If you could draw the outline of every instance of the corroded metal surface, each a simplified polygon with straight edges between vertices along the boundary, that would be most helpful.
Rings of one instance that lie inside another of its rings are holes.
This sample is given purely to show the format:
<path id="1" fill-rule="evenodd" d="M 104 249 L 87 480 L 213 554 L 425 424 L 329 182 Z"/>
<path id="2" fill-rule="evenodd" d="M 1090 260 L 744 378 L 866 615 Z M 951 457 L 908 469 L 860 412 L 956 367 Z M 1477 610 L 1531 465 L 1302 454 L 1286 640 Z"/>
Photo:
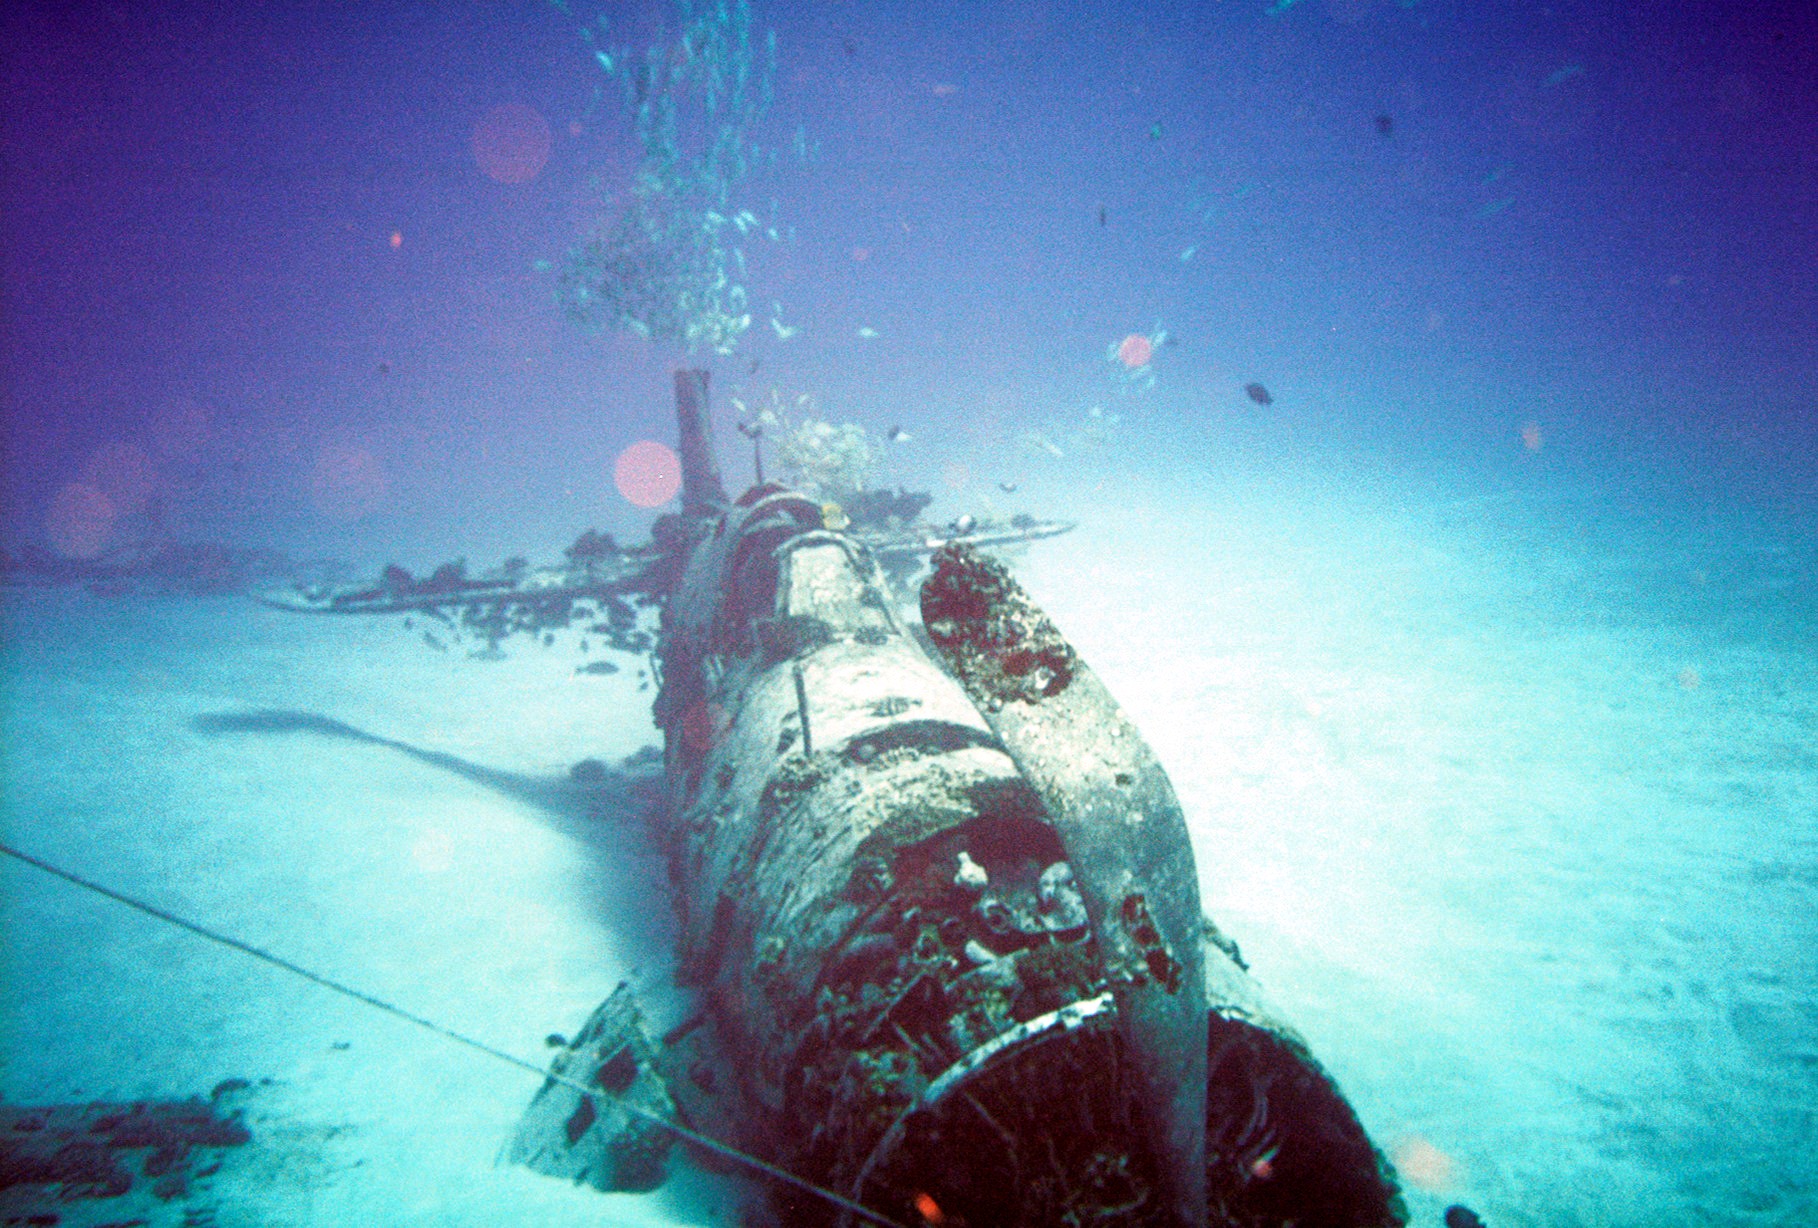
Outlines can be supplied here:
<path id="1" fill-rule="evenodd" d="M 1177 798 L 1152 751 L 1104 686 L 1002 565 L 965 546 L 949 545 L 934 555 L 934 573 L 922 589 L 922 615 L 931 640 L 946 658 L 1036 791 L 1069 856 L 1118 1008 L 1119 1029 L 1135 1064 L 1153 1152 L 1166 1158 L 1174 1221 L 1194 1226 L 1204 1222 L 1206 1004 L 1201 955 L 1202 915 L 1192 845 Z"/>

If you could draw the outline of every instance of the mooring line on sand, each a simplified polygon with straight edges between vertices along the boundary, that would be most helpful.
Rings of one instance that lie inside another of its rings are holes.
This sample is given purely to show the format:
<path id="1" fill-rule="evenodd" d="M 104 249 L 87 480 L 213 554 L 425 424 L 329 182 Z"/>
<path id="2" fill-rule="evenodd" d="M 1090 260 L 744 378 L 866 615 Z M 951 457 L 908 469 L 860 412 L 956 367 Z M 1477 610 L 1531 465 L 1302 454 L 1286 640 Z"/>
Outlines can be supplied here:
<path id="1" fill-rule="evenodd" d="M 230 948 L 495 1059 L 553 1081 L 591 1098 L 597 1090 L 346 984 L 295 963 L 262 948 L 159 907 L 0 842 L 1 853 L 82 888 L 218 944 Z M 884 1228 L 907 1228 L 902 1224 L 847 1197 L 771 1163 L 645 1109 L 621 1100 L 616 1106 L 697 1146 L 731 1159 L 755 1171 L 812 1194 Z"/>

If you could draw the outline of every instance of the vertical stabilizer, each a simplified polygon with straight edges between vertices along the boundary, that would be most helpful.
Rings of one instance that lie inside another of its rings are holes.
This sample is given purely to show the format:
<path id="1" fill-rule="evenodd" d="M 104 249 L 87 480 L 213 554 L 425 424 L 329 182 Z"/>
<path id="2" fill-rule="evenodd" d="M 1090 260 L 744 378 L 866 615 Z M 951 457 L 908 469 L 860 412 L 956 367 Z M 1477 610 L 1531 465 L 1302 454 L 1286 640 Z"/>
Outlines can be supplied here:
<path id="1" fill-rule="evenodd" d="M 709 393 L 709 373 L 704 369 L 677 369 L 675 377 L 679 448 L 682 473 L 682 509 L 684 516 L 693 518 L 710 516 L 725 510 L 728 502 L 719 470 L 712 440 Z"/>

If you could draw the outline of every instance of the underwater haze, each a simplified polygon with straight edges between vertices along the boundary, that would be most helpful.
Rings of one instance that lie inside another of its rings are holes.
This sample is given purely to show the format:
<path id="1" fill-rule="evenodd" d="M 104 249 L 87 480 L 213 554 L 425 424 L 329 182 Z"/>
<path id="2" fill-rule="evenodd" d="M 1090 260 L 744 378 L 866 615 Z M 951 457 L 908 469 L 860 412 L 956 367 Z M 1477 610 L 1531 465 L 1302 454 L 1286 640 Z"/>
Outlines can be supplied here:
<path id="1" fill-rule="evenodd" d="M 678 1021 L 670 878 L 646 818 L 661 793 L 646 609 L 635 626 L 502 628 L 395 613 L 330 618 L 257 600 L 275 591 L 560 564 L 591 530 L 637 544 L 678 507 L 674 371 L 706 369 L 721 469 L 735 496 L 765 468 L 825 502 L 832 529 L 860 491 L 926 492 L 931 532 L 1066 520 L 1070 532 L 1015 548 L 1012 567 L 1151 742 L 1186 808 L 1205 907 L 1358 1110 L 1418 1225 L 1787 1228 L 1818 1223 L 1818 29 L 1810 5 L 1238 0 L 1193 4 L 549 0 L 543 3 L 10 3 L 3 7 L 0 505 L 0 944 L 0 1217 L 10 1224 L 739 1224 L 758 1214 L 742 1180 L 677 1157 L 658 1191 L 605 1194 L 498 1162 L 551 1053 L 623 979 Z"/>

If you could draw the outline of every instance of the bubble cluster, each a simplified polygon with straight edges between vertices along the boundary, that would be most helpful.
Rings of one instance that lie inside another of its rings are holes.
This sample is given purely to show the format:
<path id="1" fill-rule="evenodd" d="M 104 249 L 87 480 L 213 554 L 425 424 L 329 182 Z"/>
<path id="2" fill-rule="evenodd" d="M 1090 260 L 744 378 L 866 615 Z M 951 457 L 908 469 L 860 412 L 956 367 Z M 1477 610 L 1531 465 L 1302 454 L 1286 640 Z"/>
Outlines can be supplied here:
<path id="1" fill-rule="evenodd" d="M 614 215 L 601 221 L 594 235 L 572 249 L 562 267 L 559 296 L 570 317 L 593 326 L 621 327 L 641 336 L 730 354 L 750 324 L 741 236 L 778 239 L 775 225 L 762 226 L 750 211 L 733 211 L 728 202 L 759 153 L 751 133 L 768 108 L 775 57 L 774 35 L 765 40 L 762 56 L 754 45 L 748 3 L 680 1 L 676 36 L 655 42 L 642 53 L 604 48 L 590 26 L 581 31 L 602 70 L 619 83 L 642 152 L 628 195 Z"/>
<path id="2" fill-rule="evenodd" d="M 791 485 L 813 498 L 835 500 L 847 499 L 864 489 L 867 478 L 881 458 L 881 452 L 861 426 L 849 423 L 835 425 L 814 418 L 803 422 L 785 438 L 779 451 L 779 462 Z"/>

